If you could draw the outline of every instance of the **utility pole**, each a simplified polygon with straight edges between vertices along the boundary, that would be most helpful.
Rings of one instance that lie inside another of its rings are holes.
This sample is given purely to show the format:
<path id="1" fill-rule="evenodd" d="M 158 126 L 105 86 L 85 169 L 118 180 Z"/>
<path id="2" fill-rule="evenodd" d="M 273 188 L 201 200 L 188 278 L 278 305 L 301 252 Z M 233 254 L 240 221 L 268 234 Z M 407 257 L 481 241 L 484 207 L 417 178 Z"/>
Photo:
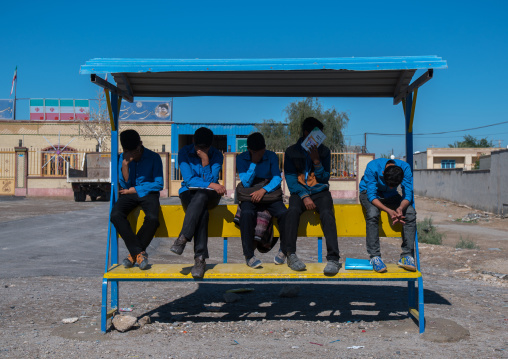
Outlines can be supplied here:
<path id="1" fill-rule="evenodd" d="M 367 133 L 364 133 L 364 153 L 368 152 L 367 151 Z"/>
<path id="2" fill-rule="evenodd" d="M 504 141 L 500 139 L 497 140 L 493 140 L 493 141 L 497 141 L 498 143 L 498 147 L 501 148 L 501 143 Z"/>

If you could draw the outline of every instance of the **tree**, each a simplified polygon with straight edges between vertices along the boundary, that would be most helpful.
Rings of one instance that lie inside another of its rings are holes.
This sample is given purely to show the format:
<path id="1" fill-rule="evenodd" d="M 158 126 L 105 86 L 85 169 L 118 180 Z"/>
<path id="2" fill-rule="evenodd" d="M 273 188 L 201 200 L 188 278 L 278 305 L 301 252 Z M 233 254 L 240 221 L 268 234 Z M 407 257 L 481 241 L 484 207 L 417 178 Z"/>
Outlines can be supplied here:
<path id="1" fill-rule="evenodd" d="M 286 150 L 292 143 L 289 134 L 289 130 L 287 124 L 274 121 L 272 118 L 268 120 L 263 120 L 263 123 L 256 125 L 256 129 L 264 136 L 267 149 L 271 150 L 275 152 L 282 152 Z"/>
<path id="2" fill-rule="evenodd" d="M 111 131 L 109 116 L 107 106 L 104 101 L 105 96 L 103 91 L 99 90 L 97 93 L 97 108 L 91 110 L 90 119 L 80 121 L 81 129 L 81 135 L 86 139 L 96 140 L 100 152 L 108 151 L 109 147 Z"/>
<path id="3" fill-rule="evenodd" d="M 471 135 L 465 135 L 463 141 L 456 141 L 452 144 L 448 144 L 449 148 L 485 148 L 494 147 L 494 145 L 492 141 L 488 141 L 487 138 L 478 139 L 475 137 Z"/>
<path id="4" fill-rule="evenodd" d="M 264 135 L 267 144 L 267 149 L 283 151 L 290 145 L 294 143 L 302 136 L 301 127 L 304 119 L 311 116 L 320 120 L 324 125 L 324 132 L 326 136 L 325 145 L 329 147 L 332 151 L 342 151 L 345 144 L 343 132 L 349 120 L 347 113 L 338 111 L 334 108 L 324 110 L 322 105 L 317 98 L 309 97 L 299 101 L 291 102 L 284 111 L 286 115 L 285 123 L 278 123 L 273 120 L 264 120 L 262 124 L 256 126 L 257 130 Z"/>

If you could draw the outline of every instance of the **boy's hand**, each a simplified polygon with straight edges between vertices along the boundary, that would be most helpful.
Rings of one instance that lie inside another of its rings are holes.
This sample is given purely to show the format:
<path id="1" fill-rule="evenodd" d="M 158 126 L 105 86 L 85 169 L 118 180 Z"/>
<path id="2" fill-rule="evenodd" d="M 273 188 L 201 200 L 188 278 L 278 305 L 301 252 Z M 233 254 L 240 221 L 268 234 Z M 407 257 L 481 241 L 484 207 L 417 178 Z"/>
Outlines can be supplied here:
<path id="1" fill-rule="evenodd" d="M 138 192 L 136 190 L 135 187 L 131 187 L 128 189 L 120 189 L 119 192 L 121 194 L 133 194 Z"/>
<path id="2" fill-rule="evenodd" d="M 201 150 L 197 150 L 196 152 L 197 156 L 201 159 L 203 168 L 209 164 L 209 158 L 207 153 Z"/>
<path id="3" fill-rule="evenodd" d="M 267 192 L 264 188 L 262 188 L 250 194 L 251 198 L 251 199 L 253 203 L 257 203 L 260 202 L 263 197 Z"/>
<path id="4" fill-rule="evenodd" d="M 309 197 L 305 197 L 303 200 L 303 202 L 307 210 L 315 210 L 316 208 L 316 206 L 312 199 Z"/>
<path id="5" fill-rule="evenodd" d="M 318 148 L 315 146 L 311 146 L 310 149 L 309 153 L 310 157 L 314 164 L 315 165 L 319 165 L 320 163 L 320 159 L 318 151 Z"/>
<path id="6" fill-rule="evenodd" d="M 226 191 L 225 187 L 217 183 L 210 183 L 208 187 L 214 189 L 218 194 L 222 196 L 223 195 L 227 192 Z"/>

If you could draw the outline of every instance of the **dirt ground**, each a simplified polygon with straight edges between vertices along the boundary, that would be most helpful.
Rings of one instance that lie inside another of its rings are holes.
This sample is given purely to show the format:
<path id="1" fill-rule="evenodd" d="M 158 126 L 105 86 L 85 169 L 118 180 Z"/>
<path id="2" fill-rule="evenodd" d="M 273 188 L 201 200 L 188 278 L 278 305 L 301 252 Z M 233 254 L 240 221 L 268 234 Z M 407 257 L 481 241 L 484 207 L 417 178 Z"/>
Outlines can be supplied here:
<path id="1" fill-rule="evenodd" d="M 443 245 L 420 244 L 421 263 L 425 289 L 426 333 L 419 336 L 417 326 L 407 315 L 407 291 L 403 283 L 366 283 L 343 282 L 339 284 L 302 283 L 297 298 L 279 298 L 282 283 L 251 284 L 247 283 L 151 282 L 121 284 L 120 308 L 132 308 L 127 314 L 139 317 L 150 316 L 152 323 L 123 333 L 111 329 L 105 334 L 100 333 L 101 276 L 33 276 L 19 277 L 12 275 L 0 277 L 0 357 L 13 358 L 302 358 L 314 357 L 335 358 L 508 358 L 508 266 L 506 256 L 508 249 L 508 220 L 489 215 L 488 222 L 464 223 L 455 221 L 469 214 L 482 212 L 441 200 L 417 197 L 416 206 L 419 220 L 431 216 L 439 231 L 446 233 Z M 35 218 L 87 209 L 107 211 L 105 204 L 87 202 L 78 204 L 66 199 L 39 200 L 35 199 L 13 200 L 0 199 L 0 225 L 11 223 L 22 225 Z M 187 249 L 181 259 L 170 252 L 171 240 L 154 240 L 149 252 L 151 263 L 192 262 L 192 249 Z M 339 241 L 342 258 L 351 257 L 367 258 L 364 239 L 342 237 Z M 386 262 L 396 262 L 400 249 L 400 239 L 385 238 L 380 245 Z M 298 255 L 306 262 L 317 261 L 315 239 L 303 239 L 298 242 Z M 227 289 L 253 287 L 253 292 L 243 294 L 237 303 L 226 303 L 223 296 Z M 210 263 L 220 263 L 222 258 L 222 239 L 210 238 Z M 240 240 L 230 240 L 230 262 L 242 262 Z M 461 236 L 473 240 L 480 248 L 472 250 L 456 250 L 455 245 Z M 2 262 L 13 260 L 2 242 Z M 62 318 L 79 317 L 78 322 L 63 325 Z M 274 252 L 259 256 L 265 262 L 271 262 Z M 102 244 L 97 250 L 102 262 L 104 249 Z M 97 266 L 95 259 L 79 258 Z M 65 260 L 55 253 L 54 261 Z"/>

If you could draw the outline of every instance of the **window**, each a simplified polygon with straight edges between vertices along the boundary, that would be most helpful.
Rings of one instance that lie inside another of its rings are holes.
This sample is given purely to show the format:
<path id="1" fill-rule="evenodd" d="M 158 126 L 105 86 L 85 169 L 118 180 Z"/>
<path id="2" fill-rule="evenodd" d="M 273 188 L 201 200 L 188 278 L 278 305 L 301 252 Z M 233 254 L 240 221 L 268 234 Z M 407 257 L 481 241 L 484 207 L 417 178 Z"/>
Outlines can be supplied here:
<path id="1" fill-rule="evenodd" d="M 441 163 L 441 168 L 444 169 L 450 169 L 455 168 L 455 160 L 442 160 Z"/>

